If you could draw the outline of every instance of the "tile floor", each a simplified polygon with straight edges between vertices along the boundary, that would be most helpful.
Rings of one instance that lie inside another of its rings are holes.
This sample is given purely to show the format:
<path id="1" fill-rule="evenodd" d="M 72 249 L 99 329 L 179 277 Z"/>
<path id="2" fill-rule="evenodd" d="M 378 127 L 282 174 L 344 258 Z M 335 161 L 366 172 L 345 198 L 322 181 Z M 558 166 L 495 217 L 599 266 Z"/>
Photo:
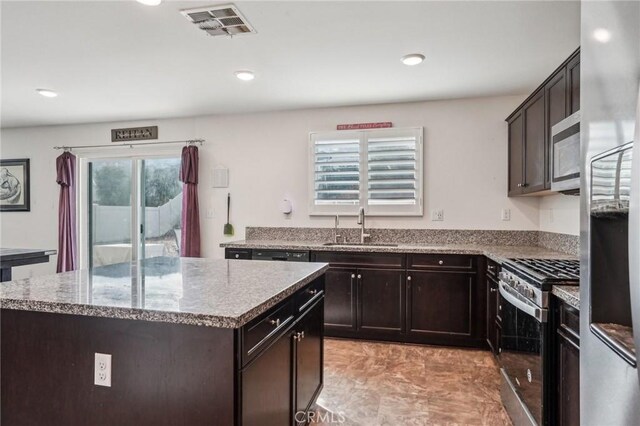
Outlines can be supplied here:
<path id="1" fill-rule="evenodd" d="M 491 354 L 487 351 L 429 346 L 406 345 L 325 339 L 325 386 L 318 400 L 319 412 L 325 414 L 323 425 L 362 426 L 388 425 L 392 426 L 417 425 L 511 425 L 509 419 L 500 402 L 499 389 L 499 371 Z M 333 413 L 333 420 L 327 415 Z"/>

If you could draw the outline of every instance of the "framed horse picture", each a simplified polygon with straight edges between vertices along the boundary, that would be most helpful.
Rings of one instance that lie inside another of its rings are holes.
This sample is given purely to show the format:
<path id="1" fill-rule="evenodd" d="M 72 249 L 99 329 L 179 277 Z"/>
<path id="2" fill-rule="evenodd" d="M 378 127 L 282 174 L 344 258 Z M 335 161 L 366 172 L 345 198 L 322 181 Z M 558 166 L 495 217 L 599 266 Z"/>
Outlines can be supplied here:
<path id="1" fill-rule="evenodd" d="M 30 189 L 29 168 L 30 166 L 29 159 L 13 159 L 9 160 L 0 160 L 0 211 L 30 211 Z"/>

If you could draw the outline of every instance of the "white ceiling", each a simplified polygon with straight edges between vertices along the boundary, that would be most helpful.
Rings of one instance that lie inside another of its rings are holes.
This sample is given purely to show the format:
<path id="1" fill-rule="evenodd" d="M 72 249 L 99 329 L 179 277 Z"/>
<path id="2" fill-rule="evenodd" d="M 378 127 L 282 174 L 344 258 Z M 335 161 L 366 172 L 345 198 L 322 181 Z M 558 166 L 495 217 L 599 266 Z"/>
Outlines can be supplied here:
<path id="1" fill-rule="evenodd" d="M 209 37 L 180 15 L 180 9 L 219 4 L 225 1 L 200 2 L 166 1 L 156 8 L 130 1 L 88 1 L 2 2 L 1 19 L 2 127 L 9 127 L 173 117 L 283 109 L 396 102 L 525 93 L 536 86 L 579 45 L 580 23 L 579 2 L 478 2 L 234 2 L 259 33 L 228 38 Z M 428 59 L 422 64 L 411 68 L 400 63 L 400 56 L 419 51 Z M 236 80 L 233 72 L 242 69 L 255 70 L 257 78 L 249 83 Z M 56 99 L 43 98 L 35 92 L 35 88 L 52 88 L 60 93 Z"/>

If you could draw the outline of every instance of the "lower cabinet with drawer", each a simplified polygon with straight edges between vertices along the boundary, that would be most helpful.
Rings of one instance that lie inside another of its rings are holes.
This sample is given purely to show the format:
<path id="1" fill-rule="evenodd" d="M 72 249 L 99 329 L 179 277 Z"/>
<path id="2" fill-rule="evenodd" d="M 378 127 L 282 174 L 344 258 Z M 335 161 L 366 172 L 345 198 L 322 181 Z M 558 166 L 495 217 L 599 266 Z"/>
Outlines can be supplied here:
<path id="1" fill-rule="evenodd" d="M 580 347 L 579 324 L 579 311 L 561 300 L 554 296 L 552 302 L 554 329 L 555 334 L 552 361 L 555 366 L 552 385 L 553 393 L 552 401 L 555 420 L 554 424 L 566 426 L 580 425 Z"/>
<path id="2" fill-rule="evenodd" d="M 241 367 L 239 374 L 239 414 L 240 424 L 244 426 L 259 425 L 271 425 L 275 426 L 305 424 L 308 417 L 308 413 L 323 387 L 323 362 L 324 280 L 319 279 L 296 294 L 243 327 L 240 333 Z"/>
<path id="3" fill-rule="evenodd" d="M 437 255 L 425 254 L 312 252 L 310 260 L 329 263 L 331 267 L 326 274 L 325 331 L 326 336 L 417 343 L 485 347 L 485 306 L 484 281 L 478 281 L 478 269 L 483 262 L 480 256 L 447 254 Z"/>
<path id="4" fill-rule="evenodd" d="M 485 303 L 484 282 L 478 279 L 478 269 L 482 259 L 476 256 L 460 255 L 409 255 L 407 276 L 407 317 L 406 340 L 410 342 L 448 345 L 481 347 L 485 345 Z"/>

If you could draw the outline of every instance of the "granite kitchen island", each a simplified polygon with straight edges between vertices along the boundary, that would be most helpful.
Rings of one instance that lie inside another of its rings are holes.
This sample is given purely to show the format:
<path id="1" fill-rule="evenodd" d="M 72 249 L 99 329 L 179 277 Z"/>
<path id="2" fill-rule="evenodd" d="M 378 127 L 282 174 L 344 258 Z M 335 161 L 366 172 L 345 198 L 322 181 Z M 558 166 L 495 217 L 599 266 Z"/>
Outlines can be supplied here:
<path id="1" fill-rule="evenodd" d="M 302 420 L 322 389 L 324 274 L 327 264 L 169 258 L 150 258 L 138 264 L 122 264 L 3 283 L 1 329 L 1 424 L 135 425 L 282 425 Z M 96 385 L 95 353 L 111 355 L 111 387 Z"/>

